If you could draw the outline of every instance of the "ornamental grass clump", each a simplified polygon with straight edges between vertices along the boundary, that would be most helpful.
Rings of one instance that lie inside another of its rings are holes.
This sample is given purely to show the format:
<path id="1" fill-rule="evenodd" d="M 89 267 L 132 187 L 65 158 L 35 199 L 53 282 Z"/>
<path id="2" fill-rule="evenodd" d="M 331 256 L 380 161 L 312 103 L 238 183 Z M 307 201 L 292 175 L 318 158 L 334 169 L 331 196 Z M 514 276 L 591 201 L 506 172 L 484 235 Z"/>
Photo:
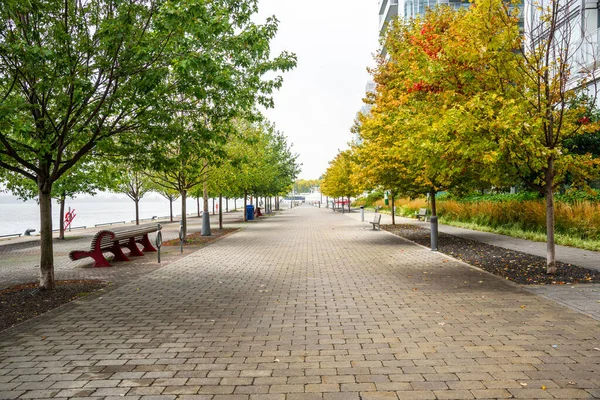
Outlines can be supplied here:
<path id="1" fill-rule="evenodd" d="M 402 216 L 410 217 L 414 216 L 417 211 L 421 208 L 425 208 L 429 207 L 426 198 L 418 198 L 414 199 L 406 198 L 401 199 L 395 200 L 396 214 Z M 391 204 L 386 206 L 384 199 L 380 199 L 373 204 L 379 207 L 384 210 L 391 210 Z"/>
<path id="2" fill-rule="evenodd" d="M 541 200 L 533 200 L 519 201 L 515 200 L 499 201 L 482 201 L 470 202 L 451 200 L 439 201 L 438 211 L 443 221 L 455 221 L 485 226 L 495 229 L 502 228 L 541 233 L 545 233 L 545 203 Z M 600 240 L 600 203 L 586 201 L 574 203 L 557 202 L 555 228 L 557 233 L 573 236 L 585 240 Z"/>

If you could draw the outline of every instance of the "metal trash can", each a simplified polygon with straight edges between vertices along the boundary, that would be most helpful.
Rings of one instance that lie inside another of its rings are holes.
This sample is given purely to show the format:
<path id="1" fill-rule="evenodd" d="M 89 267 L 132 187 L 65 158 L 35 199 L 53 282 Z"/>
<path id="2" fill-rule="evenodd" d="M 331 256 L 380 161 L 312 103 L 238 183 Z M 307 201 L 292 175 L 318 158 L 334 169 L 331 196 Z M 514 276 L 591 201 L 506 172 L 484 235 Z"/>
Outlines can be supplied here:
<path id="1" fill-rule="evenodd" d="M 250 204 L 246 206 L 246 219 L 249 220 L 254 220 L 254 206 L 251 204 Z"/>

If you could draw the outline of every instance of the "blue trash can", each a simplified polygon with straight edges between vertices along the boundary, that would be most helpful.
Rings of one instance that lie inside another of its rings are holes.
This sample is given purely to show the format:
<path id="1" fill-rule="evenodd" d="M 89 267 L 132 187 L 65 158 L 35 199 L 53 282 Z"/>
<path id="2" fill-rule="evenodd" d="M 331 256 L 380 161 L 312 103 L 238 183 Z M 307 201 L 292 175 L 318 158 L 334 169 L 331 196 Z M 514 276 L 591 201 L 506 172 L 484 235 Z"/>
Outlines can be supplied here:
<path id="1" fill-rule="evenodd" d="M 249 220 L 254 220 L 254 206 L 251 204 L 246 206 L 246 219 Z"/>

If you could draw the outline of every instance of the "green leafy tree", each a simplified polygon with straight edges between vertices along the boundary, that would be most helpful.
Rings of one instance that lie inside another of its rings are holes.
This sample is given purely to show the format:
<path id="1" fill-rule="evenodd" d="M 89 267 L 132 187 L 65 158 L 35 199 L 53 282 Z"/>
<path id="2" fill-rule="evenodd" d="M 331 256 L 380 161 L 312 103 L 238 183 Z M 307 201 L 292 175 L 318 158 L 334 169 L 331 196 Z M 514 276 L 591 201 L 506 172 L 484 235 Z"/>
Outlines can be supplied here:
<path id="1" fill-rule="evenodd" d="M 124 194 L 135 203 L 135 219 L 136 225 L 139 225 L 139 202 L 146 194 L 153 190 L 153 186 L 146 172 L 135 167 L 136 166 L 117 165 L 118 169 L 111 180 L 109 189 L 115 193 Z"/>
<path id="2" fill-rule="evenodd" d="M 102 141 L 139 127 L 151 116 L 156 96 L 160 96 L 161 77 L 165 69 L 165 51 L 177 27 L 158 26 L 157 13 L 162 1 L 127 1 L 95 0 L 86 2 L 49 0 L 6 0 L 0 9 L 0 168 L 13 172 L 34 183 L 37 188 L 40 208 L 41 230 L 40 287 L 51 290 L 54 286 L 51 201 L 54 184 L 62 178 Z"/>
<path id="3" fill-rule="evenodd" d="M 177 200 L 179 197 L 179 193 L 171 189 L 160 187 L 153 189 L 163 197 L 169 201 L 170 219 L 171 222 L 173 222 L 173 202 Z"/>
<path id="4" fill-rule="evenodd" d="M 224 0 L 217 2 L 194 0 L 168 2 L 161 0 L 103 0 L 79 1 L 6 0 L 0 10 L 0 168 L 19 174 L 37 185 L 40 205 L 41 231 L 40 286 L 46 290 L 54 287 L 51 208 L 52 186 L 84 157 L 104 142 L 106 149 L 121 141 L 115 140 L 121 135 L 132 132 L 145 136 L 160 133 L 155 127 L 168 126 L 168 122 L 181 109 L 172 93 L 181 94 L 184 101 L 193 100 L 187 110 L 196 107 L 200 99 L 206 100 L 197 112 L 219 120 L 227 120 L 233 110 L 249 110 L 256 102 L 268 106 L 272 105 L 270 93 L 281 85 L 281 77 L 265 80 L 259 78 L 268 71 L 290 69 L 295 63 L 295 57 L 286 53 L 274 58 L 270 58 L 269 43 L 276 31 L 277 21 L 270 17 L 264 25 L 252 24 L 251 17 L 257 10 L 257 0 Z"/>

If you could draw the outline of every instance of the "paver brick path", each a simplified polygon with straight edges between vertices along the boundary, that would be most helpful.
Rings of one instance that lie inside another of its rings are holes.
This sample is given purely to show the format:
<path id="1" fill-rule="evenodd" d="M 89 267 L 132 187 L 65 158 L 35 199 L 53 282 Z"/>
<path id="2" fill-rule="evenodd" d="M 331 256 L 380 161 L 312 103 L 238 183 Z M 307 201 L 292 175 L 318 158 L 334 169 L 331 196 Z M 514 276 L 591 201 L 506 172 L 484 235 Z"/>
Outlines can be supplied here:
<path id="1" fill-rule="evenodd" d="M 324 400 L 344 399 L 600 398 L 600 323 L 496 278 L 384 232 L 376 232 L 345 216 L 310 207 L 299 207 L 244 229 L 193 254 L 98 297 L 77 301 L 79 305 L 0 337 L 0 399 L 77 398 L 207 399 Z"/>

